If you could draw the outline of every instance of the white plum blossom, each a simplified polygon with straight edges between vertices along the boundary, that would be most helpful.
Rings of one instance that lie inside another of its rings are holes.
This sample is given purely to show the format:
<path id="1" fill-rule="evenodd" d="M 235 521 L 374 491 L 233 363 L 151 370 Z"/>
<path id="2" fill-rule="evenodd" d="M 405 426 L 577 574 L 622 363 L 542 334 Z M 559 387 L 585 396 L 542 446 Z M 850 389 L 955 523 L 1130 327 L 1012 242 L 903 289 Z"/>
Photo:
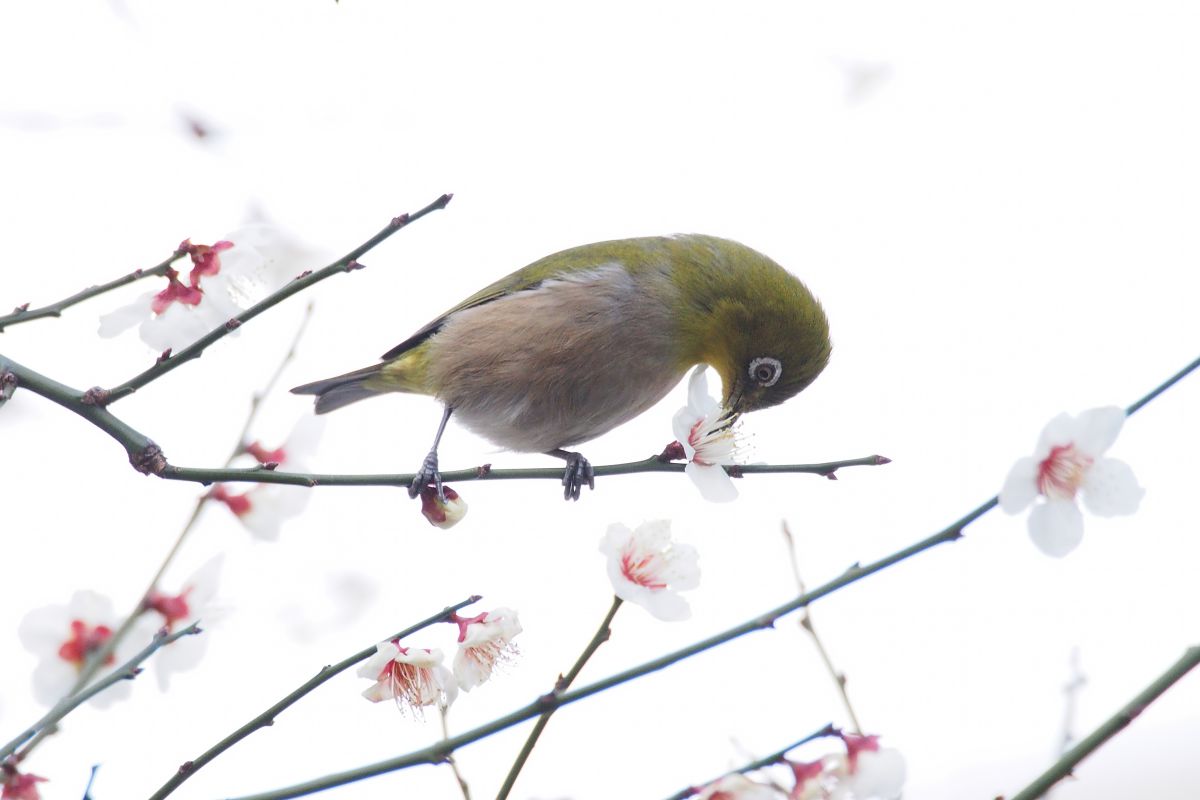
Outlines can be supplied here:
<path id="1" fill-rule="evenodd" d="M 171 631 L 203 619 L 205 630 L 210 630 L 214 615 L 210 604 L 215 596 L 219 580 L 222 558 L 219 554 L 208 561 L 186 580 L 179 594 L 171 595 L 153 589 L 143 601 L 144 613 L 153 617 L 157 625 Z M 160 690 L 167 691 L 172 674 L 192 669 L 199 663 L 207 649 L 209 635 L 183 637 L 161 648 L 154 656 L 155 673 Z"/>
<path id="2" fill-rule="evenodd" d="M 727 411 L 707 391 L 706 365 L 700 363 L 693 371 L 689 380 L 687 406 L 679 410 L 673 418 L 673 432 L 683 448 L 688 462 L 684 470 L 698 488 L 705 499 L 715 502 L 728 502 L 737 498 L 738 491 L 723 466 L 736 464 L 738 444 L 734 429 L 737 419 L 729 419 Z"/>
<path id="3" fill-rule="evenodd" d="M 225 484 L 218 484 L 208 495 L 210 499 L 224 503 L 250 533 L 260 539 L 274 541 L 279 538 L 283 522 L 302 513 L 311 498 L 311 491 L 308 487 L 261 483 L 240 494 L 230 491 Z M 308 459 L 315 452 L 325 425 L 324 418 L 305 413 L 299 420 L 283 445 L 276 449 L 269 450 L 256 441 L 246 446 L 245 451 L 260 463 L 275 463 L 283 471 L 308 472 Z"/>
<path id="4" fill-rule="evenodd" d="M 504 607 L 469 618 L 454 617 L 459 626 L 459 647 L 453 662 L 453 672 L 459 688 L 468 692 L 488 679 L 497 665 L 513 658 L 519 652 L 511 640 L 523 631 L 516 611 Z"/>
<path id="5" fill-rule="evenodd" d="M 443 664 L 443 653 L 439 650 L 402 647 L 395 640 L 378 643 L 376 653 L 362 664 L 357 671 L 358 676 L 371 679 L 375 683 L 361 694 L 373 703 L 393 698 L 400 709 L 407 707 L 419 712 L 422 707 L 434 705 L 447 709 L 457 697 L 458 689 L 454 676 Z"/>
<path id="6" fill-rule="evenodd" d="M 703 788 L 699 794 L 697 800 L 782 800 L 783 795 L 775 788 L 769 785 L 755 782 L 741 774 L 735 773 L 725 776 Z"/>
<path id="7" fill-rule="evenodd" d="M 1075 501 L 1079 495 L 1088 511 L 1103 517 L 1131 514 L 1136 511 L 1144 494 L 1131 468 L 1125 462 L 1103 456 L 1118 437 L 1126 416 L 1122 409 L 1112 406 L 1087 410 L 1075 417 L 1062 413 L 1050 421 L 1042 432 L 1033 456 L 1019 459 L 1012 468 L 999 495 L 999 504 L 1008 514 L 1015 514 L 1034 504 L 1027 523 L 1031 539 L 1042 551 L 1053 557 L 1063 557 L 1077 547 L 1083 537 L 1083 517 Z"/>
<path id="8" fill-rule="evenodd" d="M 251 224 L 233 232 L 213 245 L 197 245 L 186 239 L 179 247 L 191 258 L 192 268 L 184 278 L 174 269 L 167 271 L 167 288 L 143 294 L 127 305 L 101 316 L 98 334 L 106 338 L 114 337 L 137 325 L 143 341 L 157 352 L 184 347 L 235 317 L 243 310 L 284 285 L 304 269 L 312 266 L 315 254 L 298 245 L 276 226 L 265 224 Z"/>
<path id="9" fill-rule="evenodd" d="M 633 530 L 620 523 L 611 524 L 598 549 L 607 556 L 607 570 L 616 595 L 622 599 L 642 606 L 660 620 L 677 621 L 691 617 L 689 603 L 677 593 L 696 588 L 699 584 L 698 552 L 691 545 L 671 542 L 670 522 L 663 520 L 647 521 Z"/>
<path id="10" fill-rule="evenodd" d="M 39 662 L 33 673 L 33 696 L 40 703 L 52 706 L 71 691 L 89 657 L 104 647 L 119 625 L 110 599 L 91 591 L 76 591 L 67 605 L 47 606 L 30 611 L 21 621 L 18 631 L 19 639 L 27 650 L 39 657 Z M 127 636 L 114 653 L 106 658 L 99 674 L 131 658 L 146 643 L 136 641 L 134 636 Z M 128 698 L 132 689 L 132 681 L 120 681 L 96 695 L 91 702 L 102 709 L 116 700 Z"/>

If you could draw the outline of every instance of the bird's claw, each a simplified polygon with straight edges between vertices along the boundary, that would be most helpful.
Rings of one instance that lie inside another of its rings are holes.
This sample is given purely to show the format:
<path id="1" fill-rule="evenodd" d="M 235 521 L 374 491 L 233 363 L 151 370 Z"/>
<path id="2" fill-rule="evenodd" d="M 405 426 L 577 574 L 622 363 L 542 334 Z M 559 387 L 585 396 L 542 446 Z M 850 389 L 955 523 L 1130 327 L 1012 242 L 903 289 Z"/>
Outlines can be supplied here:
<path id="1" fill-rule="evenodd" d="M 567 462 L 562 480 L 562 484 L 564 488 L 564 500 L 578 500 L 581 495 L 582 488 L 585 482 L 589 489 L 594 489 L 594 469 L 588 460 L 581 453 L 571 452 L 564 456 Z"/>
<path id="2" fill-rule="evenodd" d="M 413 479 L 408 488 L 409 498 L 416 498 L 425 487 L 431 483 L 435 486 L 439 500 L 445 503 L 445 495 L 441 477 L 438 467 L 438 457 L 436 451 L 431 451 L 424 459 L 420 468 L 415 474 Z"/>

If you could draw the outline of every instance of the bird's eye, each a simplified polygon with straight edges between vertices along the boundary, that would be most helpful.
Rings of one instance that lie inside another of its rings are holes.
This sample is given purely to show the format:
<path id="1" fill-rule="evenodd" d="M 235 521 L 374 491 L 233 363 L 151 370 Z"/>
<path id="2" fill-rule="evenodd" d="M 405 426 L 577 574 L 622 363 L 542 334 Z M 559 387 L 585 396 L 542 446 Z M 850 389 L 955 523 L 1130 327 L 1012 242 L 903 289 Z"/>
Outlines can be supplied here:
<path id="1" fill-rule="evenodd" d="M 771 357 L 759 357 L 750 362 L 748 373 L 750 378 L 764 388 L 774 385 L 780 378 L 782 371 L 781 361 Z"/>

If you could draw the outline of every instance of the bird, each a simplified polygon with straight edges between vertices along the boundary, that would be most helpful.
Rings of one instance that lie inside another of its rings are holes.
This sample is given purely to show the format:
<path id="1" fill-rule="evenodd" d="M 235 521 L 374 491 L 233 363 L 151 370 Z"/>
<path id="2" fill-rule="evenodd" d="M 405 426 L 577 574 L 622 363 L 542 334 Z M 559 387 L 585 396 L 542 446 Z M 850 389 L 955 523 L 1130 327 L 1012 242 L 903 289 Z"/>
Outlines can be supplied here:
<path id="1" fill-rule="evenodd" d="M 665 396 L 694 365 L 707 364 L 721 376 L 725 422 L 732 425 L 741 414 L 777 405 L 805 390 L 826 367 L 832 350 L 827 317 L 819 301 L 799 279 L 764 255 L 735 241 L 701 234 L 682 234 L 596 242 L 564 250 L 540 259 L 492 283 L 440 315 L 387 352 L 377 364 L 293 388 L 292 393 L 316 396 L 314 413 L 323 414 L 376 395 L 397 392 L 430 395 L 443 404 L 443 414 L 431 448 L 409 486 L 410 497 L 433 485 L 443 498 L 437 451 L 450 418 L 507 451 L 546 453 L 566 461 L 562 484 L 565 499 L 578 500 L 584 484 L 594 490 L 594 467 L 574 446 L 591 440 L 645 412 Z"/>

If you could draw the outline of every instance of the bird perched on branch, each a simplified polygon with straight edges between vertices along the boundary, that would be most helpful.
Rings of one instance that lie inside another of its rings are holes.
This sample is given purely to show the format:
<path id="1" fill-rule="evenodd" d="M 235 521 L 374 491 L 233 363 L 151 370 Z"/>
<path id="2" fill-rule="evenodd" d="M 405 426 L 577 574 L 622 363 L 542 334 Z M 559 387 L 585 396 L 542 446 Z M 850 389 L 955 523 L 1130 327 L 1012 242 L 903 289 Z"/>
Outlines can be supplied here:
<path id="1" fill-rule="evenodd" d="M 642 413 L 663 398 L 694 364 L 713 366 L 722 379 L 725 417 L 731 425 L 738 415 L 784 402 L 809 385 L 826 366 L 831 350 L 826 316 L 817 300 L 797 278 L 763 255 L 739 243 L 703 234 L 610 241 L 580 246 L 545 257 L 484 288 L 441 315 L 382 356 L 382 363 L 291 389 L 294 393 L 316 395 L 315 413 L 325 413 L 379 393 L 404 392 L 435 396 L 445 409 L 432 447 L 408 490 L 414 497 L 431 482 L 442 492 L 436 450 L 451 415 L 469 429 L 505 449 L 542 453 L 565 459 L 564 496 L 577 500 L 584 484 L 594 488 L 594 469 L 581 454 L 565 449 L 594 438 Z"/>

